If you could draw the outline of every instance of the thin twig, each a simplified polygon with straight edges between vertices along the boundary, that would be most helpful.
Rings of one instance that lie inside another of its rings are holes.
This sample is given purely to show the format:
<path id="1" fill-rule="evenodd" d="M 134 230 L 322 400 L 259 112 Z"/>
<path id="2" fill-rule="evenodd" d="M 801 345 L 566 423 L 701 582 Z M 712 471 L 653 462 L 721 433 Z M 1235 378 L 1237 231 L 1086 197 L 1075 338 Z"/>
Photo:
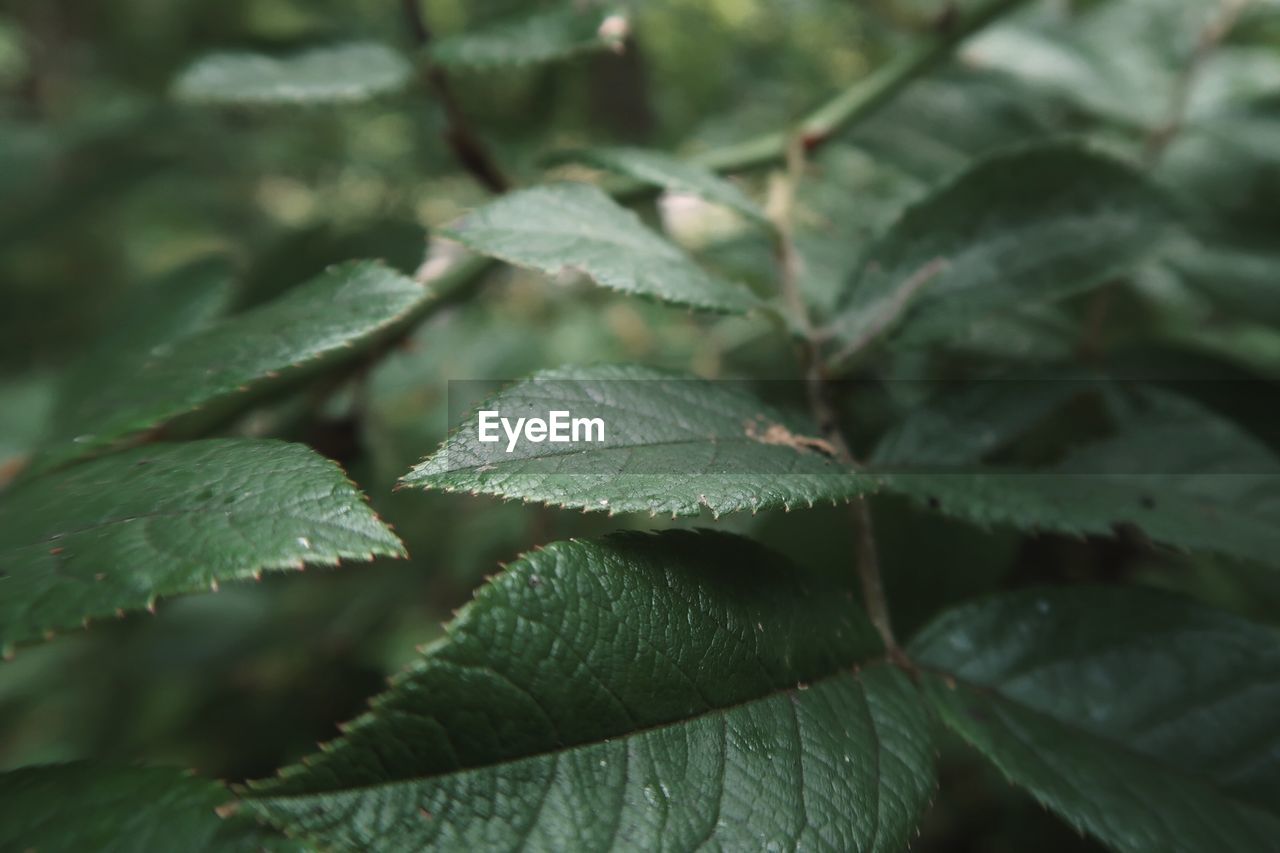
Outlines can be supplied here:
<path id="1" fill-rule="evenodd" d="M 798 127 L 824 127 L 830 135 L 853 126 L 874 114 L 898 91 L 942 61 L 966 38 L 1007 13 L 1025 4 L 1029 0 L 986 0 L 925 46 L 869 77 L 858 81 L 810 113 Z M 797 133 L 772 134 L 704 152 L 695 162 L 720 172 L 742 171 L 782 161 Z M 474 289 L 478 281 L 498 264 L 497 260 L 481 257 L 470 257 L 456 265 L 433 286 L 443 298 L 416 313 L 408 321 L 415 325 L 440 306 L 462 298 Z M 420 45 L 429 42 L 431 35 L 422 19 L 415 0 L 403 0 L 411 33 Z M 620 200 L 655 191 L 651 185 L 635 181 L 610 184 L 610 193 Z M 810 137 L 805 146 L 812 151 L 814 138 Z"/>
<path id="2" fill-rule="evenodd" d="M 819 340 L 800 286 L 801 265 L 794 241 L 795 195 L 804 172 L 806 148 L 803 137 L 796 136 L 787 147 L 786 172 L 771 204 L 771 217 L 775 226 L 775 252 L 778 268 L 779 290 L 790 313 L 792 326 L 801 332 L 799 347 L 810 408 L 820 430 L 840 461 L 852 468 L 859 466 L 840 427 L 836 411 L 830 400 L 830 392 Z M 863 595 L 863 604 L 869 619 L 880 635 L 890 659 L 904 666 L 910 666 L 894 635 L 884 592 L 869 503 L 864 495 L 853 500 L 852 510 L 855 539 L 855 565 Z"/>
<path id="3" fill-rule="evenodd" d="M 784 162 L 788 147 L 798 135 L 810 152 L 875 113 L 912 82 L 947 60 L 962 42 L 1005 14 L 1027 4 L 1030 0 L 984 0 L 969 6 L 968 10 L 943 15 L 932 29 L 932 36 L 917 48 L 900 52 L 891 61 L 868 76 L 857 81 L 812 111 L 792 128 L 706 151 L 691 158 L 692 162 L 718 172 L 740 172 Z M 610 193 L 621 199 L 640 197 L 656 192 L 652 184 L 633 180 L 617 180 L 609 184 Z"/>
<path id="4" fill-rule="evenodd" d="M 1200 33 L 1193 53 L 1176 78 L 1167 118 L 1148 135 L 1144 148 L 1144 162 L 1149 166 L 1155 167 L 1168 147 L 1184 127 L 1195 85 L 1212 55 L 1235 26 L 1244 11 L 1252 0 L 1221 0 L 1218 14 L 1206 24 Z"/>
<path id="5" fill-rule="evenodd" d="M 851 503 L 857 552 L 856 559 L 864 604 L 869 620 L 879 633 L 890 661 L 910 671 L 915 667 L 895 638 L 884 588 L 869 501 L 866 496 L 860 496 Z"/>
<path id="6" fill-rule="evenodd" d="M 806 117 L 794 131 L 772 134 L 704 154 L 694 162 L 717 171 L 737 171 L 780 161 L 786 162 L 789 182 L 775 218 L 781 296 L 792 315 L 792 325 L 802 333 L 801 354 L 810 406 L 819 427 L 843 463 L 856 468 L 858 464 L 843 434 L 832 401 L 820 342 L 799 285 L 800 266 L 793 239 L 794 187 L 801 174 L 805 154 L 873 113 L 896 96 L 909 83 L 946 59 L 965 38 L 1027 0 L 986 0 L 967 14 L 947 14 L 930 43 L 896 60 L 833 98 Z M 908 669 L 914 668 L 894 636 L 885 594 L 868 499 L 860 495 L 852 504 L 855 539 L 855 558 L 867 615 L 881 637 L 890 659 Z M 914 294 L 946 267 L 941 259 L 927 265 L 899 289 L 888 311 L 865 347 L 895 319 Z M 625 196 L 636 193 L 636 186 L 615 186 L 614 195 Z"/>
<path id="7" fill-rule="evenodd" d="M 909 670 L 913 668 L 909 659 L 896 640 L 882 578 L 882 573 L 868 496 L 861 495 L 853 499 L 850 505 L 855 544 L 855 566 L 862 594 L 863 605 L 869 620 L 880 636 L 890 660 Z M 810 360 L 806 382 L 812 412 L 827 441 L 836 449 L 838 459 L 854 469 L 859 465 L 840 429 L 835 410 L 830 401 L 830 386 L 827 382 L 824 369 L 820 360 Z"/>
<path id="8" fill-rule="evenodd" d="M 768 210 L 774 229 L 774 250 L 779 272 L 779 289 L 791 319 L 804 340 L 813 338 L 810 318 L 800 286 L 802 263 L 794 242 L 794 224 L 797 186 L 802 178 L 806 159 L 805 150 L 798 136 L 787 149 L 785 172 L 780 180 L 771 183 Z"/>
<path id="9" fill-rule="evenodd" d="M 1219 13 L 1207 23 L 1200 33 L 1193 53 L 1175 80 L 1166 119 L 1148 134 L 1143 147 L 1142 160 L 1148 169 L 1156 168 L 1169 147 L 1185 127 L 1187 116 L 1195 86 L 1212 55 L 1234 27 L 1252 0 L 1220 0 Z M 1119 282 L 1106 282 L 1093 293 L 1086 308 L 1086 325 L 1078 349 L 1079 357 L 1086 362 L 1098 361 L 1104 353 L 1108 318 L 1114 301 L 1113 296 Z"/>
<path id="10" fill-rule="evenodd" d="M 798 125 L 798 130 L 771 134 L 707 152 L 694 161 L 718 172 L 742 171 L 786 160 L 794 152 L 807 153 L 839 133 L 874 114 L 908 84 L 945 60 L 964 39 L 1029 0 L 985 0 L 970 12 L 946 20 L 947 27 L 936 30 L 934 40 L 853 85 L 816 109 Z M 811 407 L 820 427 L 842 461 L 854 468 L 858 465 L 839 427 L 838 420 L 828 398 L 829 387 L 819 349 L 819 341 L 803 301 L 784 294 L 799 294 L 799 266 L 792 240 L 779 254 L 784 298 L 802 309 L 794 318 L 798 328 L 805 330 L 803 355 Z M 891 660 L 912 668 L 892 632 L 867 498 L 859 496 L 853 504 L 857 567 L 868 616 L 881 636 Z M 434 283 L 444 300 L 468 292 L 496 262 L 486 258 L 471 257 L 460 262 Z M 404 0 L 415 37 L 423 46 L 431 37 L 422 22 L 415 0 Z M 635 181 L 613 184 L 609 191 L 619 199 L 653 192 L 651 187 Z M 471 172 L 484 183 L 506 186 L 500 176 L 483 169 Z M 434 309 L 428 307 L 408 320 L 406 326 L 413 326 Z"/>
<path id="11" fill-rule="evenodd" d="M 453 92 L 448 76 L 442 68 L 428 61 L 423 78 L 445 112 L 446 122 L 445 138 L 459 164 L 483 187 L 495 193 L 503 193 L 511 185 L 481 139 L 473 130 Z M 402 5 L 408 30 L 419 50 L 424 52 L 434 37 L 421 13 L 418 0 L 403 0 Z"/>

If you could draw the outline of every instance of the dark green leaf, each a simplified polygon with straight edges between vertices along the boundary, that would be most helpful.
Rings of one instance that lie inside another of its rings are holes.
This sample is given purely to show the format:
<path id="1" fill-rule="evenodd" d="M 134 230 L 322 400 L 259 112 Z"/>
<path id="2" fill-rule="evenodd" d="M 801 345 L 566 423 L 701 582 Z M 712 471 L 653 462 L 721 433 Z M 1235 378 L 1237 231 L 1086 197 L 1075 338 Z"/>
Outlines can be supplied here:
<path id="1" fill-rule="evenodd" d="M 977 68 L 964 68 L 918 80 L 891 103 L 849 133 L 848 141 L 872 155 L 883 170 L 888 164 L 929 185 L 956 174 L 973 164 L 974 159 L 1048 135 L 1052 124 L 1035 92 L 1028 93 L 1004 76 Z"/>
<path id="2" fill-rule="evenodd" d="M 1222 44 L 1230 30 L 1213 34 L 1229 16 L 1226 5 L 1174 0 L 1131 0 L 1119 3 L 1101 3 L 1070 15 L 1043 15 L 1044 20 L 997 27 L 976 37 L 965 52 L 977 65 L 1009 72 L 1092 113 L 1120 125 L 1152 130 L 1165 125 L 1176 108 L 1179 87 L 1188 86 L 1183 122 L 1209 120 L 1236 102 L 1274 90 L 1280 79 L 1280 61 L 1272 51 Z M 1206 38 L 1215 39 L 1209 50 L 1197 46 Z M 1189 82 L 1183 76 L 1195 64 L 1195 71 Z"/>
<path id="3" fill-rule="evenodd" d="M 225 851 L 299 850 L 283 838 L 270 835 L 247 818 L 220 818 L 215 810 L 231 801 L 231 795 L 220 785 L 174 769 L 115 767 L 78 763 L 23 768 L 0 774 L 0 848 L 13 851 L 123 853 L 221 853 Z"/>
<path id="4" fill-rule="evenodd" d="M 916 662 L 947 674 L 928 674 L 923 683 L 945 723 L 980 750 L 1011 779 L 1073 825 L 1121 851 L 1275 851 L 1280 843 L 1280 762 L 1275 761 L 1280 723 L 1273 711 L 1280 701 L 1280 642 L 1273 631 L 1161 593 L 1129 589 L 1083 588 L 1019 592 L 945 613 L 910 646 Z"/>
<path id="5" fill-rule="evenodd" d="M 900 457 L 883 477 L 887 486 L 947 513 L 985 525 L 1000 524 L 1072 534 L 1110 535 L 1130 526 L 1159 543 L 1185 549 L 1200 549 L 1272 563 L 1280 552 L 1280 460 L 1266 447 L 1234 425 L 1193 404 L 1167 396 L 1153 397 L 1154 405 L 1134 415 L 1113 438 L 1079 449 L 1050 470 L 1018 471 L 924 465 L 925 473 L 911 473 L 907 461 Z"/>
<path id="6" fill-rule="evenodd" d="M 518 560 L 465 607 L 440 641 L 326 751 L 256 787 L 246 804 L 295 835 L 339 848 L 572 849 L 818 848 L 897 851 L 906 845 L 933 786 L 930 722 L 906 676 L 881 661 L 877 638 L 849 591 L 827 586 L 745 540 L 722 535 L 670 532 L 613 537 L 600 543 L 561 542 Z"/>
<path id="7" fill-rule="evenodd" d="M 314 49 L 283 58 L 277 58 L 251 53 L 222 53 L 203 58 L 185 70 L 175 82 L 174 91 L 179 99 L 212 104 L 239 105 L 311 104 L 361 101 L 402 88 L 410 77 L 412 67 L 399 53 L 384 45 L 373 43 L 355 43 Z"/>
<path id="8" fill-rule="evenodd" d="M 46 468 L 87 453 L 201 408 L 226 402 L 297 368 L 314 369 L 347 362 L 375 343 L 429 297 L 425 287 L 372 261 L 340 265 L 268 304 L 151 348 L 131 369 L 120 375 L 102 376 L 97 383 L 86 383 L 79 398 L 64 399 L 53 420 L 52 441 L 35 463 Z"/>
<path id="9" fill-rule="evenodd" d="M 1253 251 L 1242 248 L 1189 246 L 1172 259 L 1173 265 L 1186 282 L 1232 316 L 1249 318 L 1280 327 L 1280 254 L 1273 251 Z"/>
<path id="10" fill-rule="evenodd" d="M 645 227 L 634 213 L 625 210 L 596 187 L 583 184 L 559 184 L 514 192 L 475 211 L 454 225 L 449 235 L 481 254 L 553 275 L 572 270 L 582 272 L 604 287 L 704 309 L 741 313 L 763 305 L 749 290 L 738 284 L 716 279 L 699 268 L 682 250 Z"/>
<path id="11" fill-rule="evenodd" d="M 998 377 L 956 387 L 946 383 L 928 401 L 912 406 L 908 414 L 879 440 L 870 459 L 873 465 L 884 468 L 978 464 L 988 454 L 1013 440 L 1067 402 L 1070 398 L 1095 384 L 1087 380 L 1073 381 L 1064 377 L 1048 374 L 1032 378 Z"/>
<path id="12" fill-rule="evenodd" d="M 481 492 L 562 506 L 613 512 L 640 511 L 692 516 L 705 508 L 717 515 L 733 511 L 799 507 L 821 501 L 845 501 L 875 487 L 874 481 L 834 461 L 831 449 L 809 422 L 764 404 L 734 382 L 717 383 L 632 365 L 617 365 L 547 370 L 504 391 L 472 413 L 438 452 L 404 476 L 404 484 L 455 491 Z M 488 444 L 479 440 L 478 411 L 493 410 L 514 422 L 517 417 L 547 417 L 553 409 L 604 421 L 604 441 L 553 444 L 520 442 L 508 453 L 506 440 Z"/>
<path id="13" fill-rule="evenodd" d="M 1163 198 L 1136 171 L 1118 161 L 1076 146 L 1055 145 L 1026 149 L 987 159 L 952 183 L 912 207 L 870 250 L 835 322 L 835 332 L 843 341 L 856 341 L 873 328 L 896 324 L 899 343 L 917 345 L 962 334 L 971 324 L 1033 304 L 1058 299 L 1097 286 L 1131 267 L 1147 255 L 1172 222 Z"/>
<path id="14" fill-rule="evenodd" d="M 369 560 L 375 555 L 402 555 L 399 540 L 378 520 L 338 467 L 303 446 L 273 441 L 213 440 L 138 448 L 28 481 L 0 497 L 0 646 L 35 639 L 45 632 L 77 627 L 87 619 L 152 605 L 157 596 L 203 590 L 224 580 L 255 576 L 266 570 L 299 569 L 305 564 L 335 564 L 341 559 Z"/>
<path id="15" fill-rule="evenodd" d="M 1277 227 L 1276 211 L 1272 201 L 1280 187 L 1280 100 L 1274 97 L 1251 102 L 1200 124 L 1187 127 L 1170 142 L 1155 174 L 1197 214 L 1196 222 L 1204 245 L 1183 247 L 1179 260 L 1195 253 L 1197 249 L 1211 254 L 1223 250 L 1259 252 L 1261 263 L 1275 251 L 1274 238 Z M 1235 279 L 1242 270 L 1229 271 L 1228 276 Z"/>
<path id="16" fill-rule="evenodd" d="M 231 266 L 219 258 L 182 266 L 153 284 L 130 291 L 115 310 L 103 320 L 104 333 L 86 348 L 85 352 L 66 374 L 60 386 L 54 424 L 76 419 L 74 413 L 85 401 L 102 395 L 104 390 L 143 369 L 155 351 L 165 352 L 175 342 L 206 329 L 225 313 L 230 303 L 234 278 Z"/>

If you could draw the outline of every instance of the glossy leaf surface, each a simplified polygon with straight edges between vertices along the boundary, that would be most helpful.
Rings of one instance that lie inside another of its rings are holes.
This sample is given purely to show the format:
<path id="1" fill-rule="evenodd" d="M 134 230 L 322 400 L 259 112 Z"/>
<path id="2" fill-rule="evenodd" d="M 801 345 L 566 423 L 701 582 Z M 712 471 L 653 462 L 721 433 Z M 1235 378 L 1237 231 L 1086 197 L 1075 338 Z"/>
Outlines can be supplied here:
<path id="1" fill-rule="evenodd" d="M 945 723 L 981 751 L 1009 777 L 1074 826 L 1123 851 L 1272 851 L 1280 841 L 1280 778 L 1275 753 L 1280 724 L 1272 710 L 1280 699 L 1280 645 L 1274 631 L 1162 593 L 1130 589 L 1086 588 L 1023 591 L 950 611 L 923 632 L 910 649 L 917 662 L 947 673 L 926 677 L 925 688 Z"/>
<path id="2" fill-rule="evenodd" d="M 664 848 L 797 846 L 852 850 L 898 850 L 910 836 L 932 787 L 930 720 L 905 675 L 880 662 L 877 638 L 847 591 L 827 586 L 745 540 L 722 535 L 670 532 L 659 535 L 622 535 L 599 542 L 560 542 L 518 560 L 465 607 L 441 640 L 327 750 L 255 787 L 248 805 L 297 836 L 340 847 L 395 849 L 441 847 L 603 850 Z"/>
<path id="3" fill-rule="evenodd" d="M 614 512 L 638 511 L 684 515 L 781 508 L 847 500 L 873 488 L 875 481 L 844 466 L 808 419 L 765 404 L 740 383 L 707 381 L 630 364 L 545 371 L 500 393 L 466 418 L 444 446 L 402 479 L 404 484 L 453 491 L 473 491 L 557 505 Z M 494 411 L 514 422 L 519 417 L 547 418 L 552 411 L 571 412 L 574 417 L 599 418 L 603 423 L 604 441 L 558 443 L 521 441 L 508 453 L 509 441 L 480 442 L 479 410 Z"/>
<path id="4" fill-rule="evenodd" d="M 38 638 L 45 632 L 79 627 L 83 621 L 150 606 L 158 596 L 205 590 L 221 581 L 254 576 L 265 570 L 297 569 L 306 564 L 335 564 L 341 559 L 367 560 L 376 555 L 402 555 L 399 540 L 380 522 L 339 468 L 303 446 L 267 440 L 221 439 L 170 445 L 161 444 L 123 452 L 28 481 L 0 496 L 0 646 Z"/>

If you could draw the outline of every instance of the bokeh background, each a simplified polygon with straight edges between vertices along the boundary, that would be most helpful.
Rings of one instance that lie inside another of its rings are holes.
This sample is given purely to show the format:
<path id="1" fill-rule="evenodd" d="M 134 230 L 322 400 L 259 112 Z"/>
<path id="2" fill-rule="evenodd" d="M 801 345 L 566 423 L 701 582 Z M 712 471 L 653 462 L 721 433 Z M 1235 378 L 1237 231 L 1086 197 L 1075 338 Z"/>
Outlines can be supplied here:
<path id="1" fill-rule="evenodd" d="M 426 257 L 431 232 L 486 196 L 449 156 L 440 105 L 418 87 L 368 104 L 275 110 L 198 108 L 171 97 L 172 80 L 198 55 L 233 47 L 281 53 L 312 44 L 370 38 L 412 47 L 398 4 L 379 0 L 5 0 L 0 12 L 0 471 L 12 471 L 39 438 L 59 388 L 96 350 L 170 321 L 172 309 L 219 314 L 255 306 L 343 258 L 378 257 L 411 274 Z M 304 441 L 340 461 L 405 540 L 413 558 L 318 570 L 161 602 L 157 613 L 132 616 L 24 650 L 0 667 L 0 768 L 89 757 L 183 765 L 232 782 L 265 775 L 336 735 L 336 724 L 357 714 L 498 564 L 539 543 L 616 528 L 666 526 L 664 519 L 593 516 L 463 496 L 391 491 L 396 479 L 445 436 L 448 380 L 513 378 L 563 363 L 626 360 L 690 368 L 703 375 L 792 376 L 794 361 L 757 320 L 704 317 L 503 269 L 468 300 L 434 316 L 404 345 L 368 370 L 270 401 L 227 429 Z M 782 127 L 915 40 L 942 4 L 888 0 L 646 0 L 632 4 L 632 35 L 625 54 L 597 53 L 551 65 L 454 76 L 457 99 L 506 170 L 522 183 L 543 179 L 548 151 L 594 144 L 634 144 L 688 153 Z M 1021 38 L 992 39 L 920 83 L 883 115 L 821 151 L 802 190 L 800 242 L 815 299 L 834 296 L 867 239 L 909 201 L 985 152 L 1045 135 L 1085 133 L 1121 151 L 1136 149 L 1161 118 L 1211 2 L 1117 3 L 1148 11 L 1089 29 L 1109 90 L 1073 79 L 1037 32 L 1064 33 L 1103 3 L 1034 3 Z M 908 633 L 948 602 L 997 586 L 1121 578 L 1191 590 L 1228 608 L 1275 623 L 1277 581 L 1243 565 L 1210 573 L 1204 558 L 1157 557 L 1123 538 L 1101 542 L 975 530 L 887 501 L 877 506 L 880 541 L 900 633 Z M 1160 167 L 1161 180 L 1221 212 L 1236 241 L 1274 250 L 1280 129 L 1280 13 L 1262 2 L 1231 33 L 1231 55 L 1192 109 L 1219 110 L 1241 124 L 1210 123 L 1173 144 Z M 1168 349 L 1206 375 L 1258 377 L 1280 364 L 1280 314 L 1222 321 L 1220 305 L 1245 291 L 1196 289 L 1193 277 L 1152 268 L 1144 285 L 1162 309 L 1118 305 L 1116 328 L 1160 328 Z M 942 789 L 916 850 L 1072 850 L 1090 847 L 958 746 L 945 754 Z M 715 211 L 673 199 L 640 208 L 712 264 L 757 284 L 773 275 L 767 247 Z M 750 532 L 816 565 L 846 565 L 852 537 L 841 512 L 722 519 L 718 526 Z M 422 12 L 439 34 L 455 33 L 539 4 L 512 0 L 425 0 Z M 1050 331 L 1001 337 L 998 345 L 1033 358 L 1061 344 Z M 1276 447 L 1280 425 L 1247 410 L 1238 416 Z M 768 198 L 768 174 L 743 179 L 750 193 Z M 879 417 L 874 403 L 853 416 L 871 434 Z"/>

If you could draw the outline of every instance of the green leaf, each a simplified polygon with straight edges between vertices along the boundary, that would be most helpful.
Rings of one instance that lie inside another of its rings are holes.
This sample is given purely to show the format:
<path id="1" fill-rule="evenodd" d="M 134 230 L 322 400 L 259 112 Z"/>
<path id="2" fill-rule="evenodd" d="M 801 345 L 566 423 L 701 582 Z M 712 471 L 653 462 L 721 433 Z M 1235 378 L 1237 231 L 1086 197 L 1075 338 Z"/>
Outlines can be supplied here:
<path id="1" fill-rule="evenodd" d="M 1033 304 L 1059 299 L 1098 285 L 1136 265 L 1173 223 L 1163 197 L 1136 171 L 1117 160 L 1071 145 L 1053 145 L 1025 149 L 989 158 L 910 209 L 869 251 L 834 324 L 838 338 L 854 342 L 872 328 L 897 324 L 898 343 L 917 346 L 963 333 L 969 325 Z"/>
<path id="2" fill-rule="evenodd" d="M 1074 380 L 1047 372 L 1042 376 L 997 377 L 955 387 L 946 382 L 929 400 L 911 405 L 906 416 L 880 438 L 869 460 L 871 464 L 881 468 L 979 464 L 985 456 L 1012 441 L 1060 408 L 1074 396 L 1101 383 L 1088 380 Z"/>
<path id="3" fill-rule="evenodd" d="M 604 287 L 708 310 L 744 313 L 763 304 L 746 287 L 714 278 L 698 267 L 682 250 L 645 227 L 634 213 L 624 209 L 595 186 L 567 183 L 518 191 L 485 205 L 453 225 L 448 235 L 479 253 L 554 276 L 569 270 L 581 271 Z"/>
<path id="4" fill-rule="evenodd" d="M 174 83 L 174 94 L 182 100 L 223 105 L 313 104 L 361 101 L 401 89 L 411 76 L 412 66 L 395 50 L 378 43 L 353 43 L 307 50 L 282 59 L 251 53 L 219 53 L 199 60 L 185 70 Z"/>
<path id="5" fill-rule="evenodd" d="M 60 383 L 53 426 L 75 420 L 74 412 L 86 400 L 97 397 L 124 377 L 131 377 L 151 360 L 155 351 L 164 352 L 175 342 L 208 328 L 226 312 L 231 300 L 234 275 L 230 265 L 221 259 L 206 259 L 180 268 L 162 277 L 158 282 L 131 290 L 103 322 L 104 333 L 89 345 Z"/>
<path id="6" fill-rule="evenodd" d="M 595 7 L 579 8 L 582 4 L 575 5 L 504 21 L 478 29 L 440 38 L 430 48 L 431 59 L 437 64 L 448 69 L 481 70 L 546 63 L 569 58 L 579 54 L 606 49 L 621 50 L 628 30 L 627 18 L 622 14 Z"/>
<path id="7" fill-rule="evenodd" d="M 1189 247 L 1171 259 L 1171 265 L 1192 288 L 1201 293 L 1232 317 L 1253 319 L 1274 326 L 1280 326 L 1280 289 L 1276 286 L 1280 278 L 1280 253 L 1225 246 L 1206 247 L 1202 246 Z"/>
<path id="8" fill-rule="evenodd" d="M 231 801 L 231 795 L 219 784 L 168 767 L 137 768 L 74 763 L 23 768 L 0 774 L 0 848 L 13 851 L 123 853 L 192 853 L 299 849 L 282 838 L 274 837 L 247 818 L 220 818 L 215 810 Z"/>
<path id="9" fill-rule="evenodd" d="M 907 205 L 921 197 L 929 185 L 894 167 L 877 154 L 874 158 L 841 140 L 834 140 L 818 149 L 810 161 L 821 180 L 804 180 L 796 189 L 793 236 L 802 263 L 799 283 L 814 316 L 829 318 L 847 288 L 849 271 L 856 268 L 870 242 L 896 220 Z M 764 287 L 775 286 L 777 260 L 773 254 L 775 247 L 748 233 L 744 236 L 755 245 L 754 271 L 764 277 Z"/>
<path id="10" fill-rule="evenodd" d="M 304 564 L 335 564 L 341 559 L 369 560 L 375 555 L 403 555 L 399 540 L 379 521 L 338 467 L 303 446 L 266 440 L 222 439 L 137 448 L 31 480 L 0 497 L 0 647 L 34 639 L 46 632 L 79 627 L 85 620 L 152 605 L 157 596 L 204 590 L 224 580 L 256 576 L 265 570 L 301 569 Z"/>
<path id="11" fill-rule="evenodd" d="M 1015 364 L 1063 364 L 1078 358 L 1083 334 L 1082 323 L 1066 304 L 1034 303 L 1009 311 L 991 315 L 953 331 L 942 345 L 947 355 L 970 356 L 988 360 L 1011 362 Z M 922 356 L 927 350 L 913 350 L 913 355 Z"/>
<path id="12" fill-rule="evenodd" d="M 49 445 L 33 464 L 46 469 L 202 408 L 234 404 L 235 398 L 300 373 L 300 369 L 317 370 L 347 363 L 381 340 L 429 297 L 424 286 L 371 261 L 342 264 L 270 303 L 149 349 L 146 357 L 123 375 L 103 376 L 95 387 L 84 387 L 80 397 L 64 399 L 55 414 Z"/>
<path id="13" fill-rule="evenodd" d="M 904 456 L 877 469 L 887 486 L 951 515 L 985 525 L 1006 525 L 1078 535 L 1110 535 L 1126 529 L 1137 530 L 1156 542 L 1182 549 L 1204 550 L 1276 564 L 1280 548 L 1280 459 L 1258 440 L 1201 407 L 1173 397 L 1148 393 L 1148 407 L 1132 416 L 1112 438 L 1076 450 L 1054 468 L 1031 470 L 936 466 L 926 460 L 921 473 L 912 473 Z"/>
<path id="14" fill-rule="evenodd" d="M 870 154 L 881 169 L 890 165 L 929 184 L 954 175 L 971 165 L 976 158 L 1047 136 L 1052 126 L 1049 113 L 1038 98 L 1030 96 L 1005 75 L 974 67 L 962 67 L 919 79 L 883 108 L 849 131 L 847 141 Z"/>
<path id="15" fill-rule="evenodd" d="M 849 590 L 824 583 L 746 540 L 718 534 L 671 531 L 661 535 L 631 534 L 596 542 L 557 542 L 514 563 L 460 612 L 442 639 L 326 751 L 254 788 L 245 804 L 295 836 L 343 849 L 746 849 L 784 847 L 897 851 L 906 845 L 933 787 L 931 722 L 906 676 L 879 660 L 882 648 Z"/>
<path id="16" fill-rule="evenodd" d="M 1275 214 L 1271 201 L 1280 186 L 1280 98 L 1273 96 L 1248 103 L 1181 131 L 1165 151 L 1155 175 L 1197 215 L 1196 224 L 1204 243 L 1179 254 L 1184 257 L 1197 251 L 1246 250 L 1262 253 L 1264 258 L 1274 254 Z M 1233 279 L 1238 274 L 1224 271 Z"/>
<path id="17" fill-rule="evenodd" d="M 554 163 L 578 162 L 615 173 L 668 191 L 692 194 L 735 211 L 753 221 L 767 224 L 768 220 L 763 210 L 734 184 L 703 166 L 657 151 L 638 148 L 619 147 L 615 148 L 594 148 L 557 153 L 550 161 Z"/>
<path id="18" fill-rule="evenodd" d="M 819 501 L 847 500 L 874 488 L 875 482 L 838 463 L 811 423 L 763 403 L 737 383 L 709 381 L 632 365 L 611 365 L 544 371 L 503 391 L 469 415 L 447 443 L 403 478 L 403 484 L 455 491 L 481 492 L 562 506 L 613 512 L 640 511 L 692 516 L 705 508 L 715 515 L 735 511 L 810 506 Z M 521 441 L 508 453 L 508 441 L 480 442 L 478 412 L 491 409 L 514 422 L 517 417 L 548 417 L 551 410 L 568 411 L 575 417 L 604 420 L 603 441 L 561 443 Z"/>
<path id="19" fill-rule="evenodd" d="M 1280 838 L 1280 765 L 1274 759 L 1280 723 L 1273 711 L 1280 699 L 1280 644 L 1274 631 L 1162 593 L 1132 589 L 1082 587 L 1016 593 L 946 612 L 911 644 L 912 659 L 929 669 L 947 673 L 927 675 L 922 683 L 945 723 L 987 756 L 1014 782 L 1077 828 L 1121 851 L 1274 851 Z"/>
<path id="20" fill-rule="evenodd" d="M 976 65 L 1012 74 L 1087 111 L 1122 126 L 1151 130 L 1167 124 L 1188 67 L 1195 66 L 1195 74 L 1185 95 L 1184 121 L 1192 124 L 1213 119 L 1235 103 L 1273 91 L 1280 80 L 1280 62 L 1272 51 L 1223 43 L 1226 31 L 1213 38 L 1212 48 L 1199 57 L 1197 45 L 1227 19 L 1226 10 L 1218 4 L 1190 3 L 1183 0 L 1131 0 L 1121 3 L 1103 3 L 1066 15 L 1044 15 L 1045 20 L 998 26 L 978 35 L 965 49 L 966 56 Z"/>

